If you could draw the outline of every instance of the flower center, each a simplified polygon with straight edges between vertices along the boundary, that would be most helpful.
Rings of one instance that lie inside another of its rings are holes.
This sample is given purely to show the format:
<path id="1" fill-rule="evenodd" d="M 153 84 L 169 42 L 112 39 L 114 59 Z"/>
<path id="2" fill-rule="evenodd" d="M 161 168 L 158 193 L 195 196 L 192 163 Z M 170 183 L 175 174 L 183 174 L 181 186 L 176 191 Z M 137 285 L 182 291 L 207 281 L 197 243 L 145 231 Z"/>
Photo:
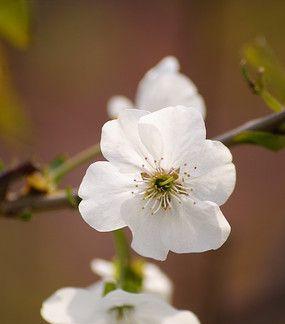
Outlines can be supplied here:
<path id="1" fill-rule="evenodd" d="M 145 209 L 147 205 L 151 204 L 151 213 L 156 214 L 161 208 L 165 211 L 171 208 L 174 200 L 176 200 L 181 204 L 181 195 L 188 196 L 188 190 L 184 182 L 183 176 L 180 180 L 180 169 L 172 169 L 169 171 L 164 170 L 159 166 L 152 172 L 142 172 L 141 175 L 142 180 L 134 180 L 136 183 L 136 187 L 138 190 L 137 194 L 143 195 L 143 200 L 147 203 L 141 208 Z"/>
<path id="2" fill-rule="evenodd" d="M 176 176 L 167 174 L 159 174 L 154 180 L 154 185 L 158 191 L 164 192 L 169 191 L 170 191 L 172 187 L 175 180 Z"/>

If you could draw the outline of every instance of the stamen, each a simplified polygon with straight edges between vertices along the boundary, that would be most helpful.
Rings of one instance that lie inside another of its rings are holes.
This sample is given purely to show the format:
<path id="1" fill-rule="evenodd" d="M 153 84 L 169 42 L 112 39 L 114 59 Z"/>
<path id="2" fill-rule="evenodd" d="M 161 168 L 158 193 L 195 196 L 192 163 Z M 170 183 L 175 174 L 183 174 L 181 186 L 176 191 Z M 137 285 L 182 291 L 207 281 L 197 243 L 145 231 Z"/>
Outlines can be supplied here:
<path id="1" fill-rule="evenodd" d="M 149 164 L 154 171 L 147 170 L 144 163 L 142 166 L 141 179 L 134 179 L 134 186 L 136 190 L 131 193 L 142 197 L 145 203 L 141 209 L 145 209 L 151 203 L 150 211 L 152 215 L 157 214 L 162 208 L 165 212 L 173 207 L 173 200 L 177 201 L 180 205 L 182 202 L 182 196 L 189 196 L 189 192 L 194 190 L 185 183 L 185 177 L 189 178 L 190 174 L 187 170 L 183 170 L 183 176 L 180 172 L 180 168 L 175 168 L 173 167 L 168 170 L 163 169 L 160 164 L 163 159 L 155 160 L 151 163 L 147 157 L 144 157 L 145 161 Z M 184 166 L 188 165 L 185 162 Z"/>

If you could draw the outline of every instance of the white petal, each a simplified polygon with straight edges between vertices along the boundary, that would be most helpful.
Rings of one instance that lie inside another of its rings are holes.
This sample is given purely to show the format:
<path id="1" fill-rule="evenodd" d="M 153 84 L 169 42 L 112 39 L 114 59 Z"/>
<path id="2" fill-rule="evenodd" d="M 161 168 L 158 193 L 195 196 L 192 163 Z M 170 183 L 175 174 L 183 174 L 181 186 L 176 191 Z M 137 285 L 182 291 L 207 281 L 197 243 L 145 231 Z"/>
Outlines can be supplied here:
<path id="1" fill-rule="evenodd" d="M 164 58 L 157 64 L 157 65 L 148 71 L 144 77 L 144 79 L 150 78 L 154 78 L 158 75 L 162 73 L 174 73 L 179 71 L 180 67 L 179 62 L 176 57 L 172 56 L 168 56 Z"/>
<path id="2" fill-rule="evenodd" d="M 232 162 L 232 156 L 230 150 L 222 143 L 218 141 L 206 140 L 198 146 L 191 146 L 189 149 L 185 158 L 185 162 L 186 162 L 191 176 L 196 177 L 207 173 L 215 168 Z"/>
<path id="3" fill-rule="evenodd" d="M 141 168 L 142 164 L 145 162 L 144 157 L 148 154 L 140 139 L 138 132 L 138 124 L 140 117 L 148 114 L 148 112 L 135 109 L 127 109 L 120 114 L 118 119 L 105 123 L 102 130 L 101 145 L 101 149 L 104 157 L 117 167 L 123 172 L 127 172 L 136 171 Z"/>
<path id="4" fill-rule="evenodd" d="M 195 314 L 189 311 L 179 311 L 173 316 L 169 317 L 164 320 L 163 320 L 162 324 L 200 324 L 200 322 L 198 318 L 197 318 Z"/>
<path id="5" fill-rule="evenodd" d="M 114 266 L 112 262 L 101 259 L 95 259 L 91 261 L 91 268 L 93 272 L 103 278 L 103 280 L 107 281 L 111 281 L 114 280 L 115 273 L 114 268 Z"/>
<path id="6" fill-rule="evenodd" d="M 164 272 L 162 272 L 160 268 L 154 264 L 150 263 L 146 263 L 144 266 L 143 271 L 144 275 L 143 286 L 143 291 L 157 295 L 167 301 L 170 302 L 172 298 L 173 290 L 173 285 L 171 281 Z"/>
<path id="7" fill-rule="evenodd" d="M 235 186 L 236 178 L 236 172 L 235 167 L 233 163 L 229 163 L 215 168 L 211 170 L 206 174 L 193 179 L 189 181 L 189 183 L 192 189 L 192 195 L 196 198 L 200 200 L 207 201 L 211 201 L 215 203 L 220 206 L 220 205 L 224 204 L 229 197 L 232 193 Z"/>
<path id="8" fill-rule="evenodd" d="M 175 167 L 181 167 L 180 163 L 191 148 L 199 146 L 204 142 L 206 135 L 205 125 L 201 114 L 196 110 L 192 108 L 186 108 L 182 106 L 178 106 L 174 107 L 169 107 L 144 116 L 139 121 L 139 129 L 141 140 L 150 152 L 154 152 L 155 145 L 149 145 L 150 141 L 145 141 L 152 127 L 153 141 L 156 143 L 161 136 L 163 149 L 156 145 L 159 149 L 156 153 L 157 156 L 161 150 L 163 151 L 164 167 L 168 168 Z"/>
<path id="9" fill-rule="evenodd" d="M 193 108 L 198 110 L 202 115 L 205 120 L 206 114 L 206 107 L 205 102 L 202 96 L 198 93 L 197 93 L 190 97 L 189 97 L 187 101 L 185 100 L 184 104 L 183 105 L 187 107 L 193 107 Z"/>
<path id="10" fill-rule="evenodd" d="M 99 231 L 111 231 L 125 226 L 125 223 L 120 215 L 120 208 L 123 202 L 131 196 L 131 194 L 133 179 L 130 175 L 121 173 L 113 166 L 108 162 L 99 161 L 94 163 L 89 166 L 80 186 L 78 194 L 82 199 L 79 205 L 79 210 L 84 220 L 92 227 Z"/>
<path id="11" fill-rule="evenodd" d="M 96 303 L 96 299 L 92 292 L 85 289 L 75 288 L 62 288 L 56 292 L 43 303 L 41 310 L 41 314 L 44 319 L 50 323 L 69 324 L 83 324 L 87 323 L 92 314 L 94 310 L 94 303 Z"/>
<path id="12" fill-rule="evenodd" d="M 160 324 L 164 318 L 172 316 L 176 314 L 176 310 L 171 306 L 163 301 L 150 294 L 146 294 L 142 293 L 138 294 L 129 293 L 125 291 L 119 290 L 115 290 L 106 295 L 100 302 L 101 309 L 103 309 L 107 312 L 115 307 L 126 305 L 134 306 L 132 317 L 134 320 L 126 323 L 155 324 Z"/>
<path id="13" fill-rule="evenodd" d="M 180 253 L 201 252 L 219 248 L 227 239 L 230 233 L 230 226 L 218 206 L 211 202 L 199 202 L 194 203 L 191 199 L 184 199 L 182 204 L 172 210 L 172 215 L 168 215 L 167 220 L 161 224 L 162 226 L 161 230 L 163 234 L 162 239 L 165 245 L 173 252 Z"/>
<path id="14" fill-rule="evenodd" d="M 135 106 L 138 108 L 147 110 L 154 111 L 171 106 L 182 105 L 186 107 L 192 107 L 198 110 L 205 117 L 206 110 L 204 101 L 193 82 L 187 77 L 179 72 L 179 62 L 175 57 L 169 56 L 160 61 L 155 67 L 148 71 L 139 84 L 138 87 Z"/>
<path id="15" fill-rule="evenodd" d="M 232 163 L 232 156 L 228 148 L 220 142 L 216 141 L 206 140 L 202 145 L 190 148 L 187 156 L 184 160 L 188 163 L 185 169 L 191 175 L 188 181 L 188 186 L 192 188 L 191 194 L 197 199 L 207 201 L 211 201 L 221 205 L 227 200 L 232 193 L 235 185 L 236 177 L 235 167 Z"/>
<path id="16" fill-rule="evenodd" d="M 141 119 L 141 124 L 139 121 L 138 128 L 140 137 L 143 144 L 145 146 L 151 157 L 149 159 L 153 165 L 154 160 L 159 161 L 164 155 L 164 143 L 163 138 L 158 130 L 155 126 L 151 124 L 145 123 Z"/>
<path id="17" fill-rule="evenodd" d="M 147 76 L 139 83 L 137 92 L 137 96 L 135 101 L 135 105 L 137 108 L 152 111 L 154 111 L 171 106 L 188 104 L 190 98 L 197 94 L 197 89 L 191 80 L 185 76 L 179 73 L 159 73 L 154 77 L 153 73 L 151 76 Z"/>
<path id="18" fill-rule="evenodd" d="M 163 243 L 161 239 L 161 224 L 163 220 L 163 215 L 151 215 L 151 214 L 148 208 L 142 209 L 144 203 L 141 199 L 137 198 L 133 198 L 126 201 L 122 206 L 121 210 L 122 216 L 126 223 L 132 231 L 133 236 L 132 247 L 135 251 L 141 255 L 146 257 L 150 257 L 159 260 L 165 260 L 168 254 L 168 250 Z"/>
<path id="19" fill-rule="evenodd" d="M 125 109 L 129 109 L 134 108 L 131 100 L 124 96 L 117 95 L 110 98 L 107 104 L 107 111 L 110 118 L 114 119 L 118 117 L 121 112 Z"/>

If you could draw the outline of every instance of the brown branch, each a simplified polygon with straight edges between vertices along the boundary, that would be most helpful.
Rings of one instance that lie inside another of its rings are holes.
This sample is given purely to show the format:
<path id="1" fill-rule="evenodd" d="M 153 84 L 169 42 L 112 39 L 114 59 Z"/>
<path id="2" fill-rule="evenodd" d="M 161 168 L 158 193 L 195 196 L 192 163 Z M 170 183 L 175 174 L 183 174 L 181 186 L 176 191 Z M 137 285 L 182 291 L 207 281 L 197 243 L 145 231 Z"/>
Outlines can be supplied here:
<path id="1" fill-rule="evenodd" d="M 44 195 L 31 195 L 4 201 L 0 204 L 0 214 L 7 217 L 17 217 L 22 211 L 28 210 L 31 212 L 38 212 L 50 210 L 54 210 L 74 207 L 70 202 L 66 193 L 64 190 L 63 190 L 56 193 Z M 214 138 L 214 140 L 219 140 L 229 147 L 236 144 L 233 139 L 237 135 L 245 131 L 252 130 L 269 131 L 278 132 L 278 128 L 285 122 L 285 111 L 278 113 L 272 114 L 268 116 L 250 121 L 241 126 Z M 72 196 L 76 203 L 79 203 L 80 199 L 77 194 L 77 189 L 73 189 Z"/>
<path id="2" fill-rule="evenodd" d="M 0 200 L 4 198 L 7 191 L 9 185 L 17 180 L 22 177 L 32 173 L 33 172 L 37 170 L 37 168 L 32 162 L 28 161 L 24 162 L 17 166 L 8 170 L 4 171 L 0 173 Z"/>
<path id="3" fill-rule="evenodd" d="M 77 189 L 72 189 L 72 199 L 74 200 L 75 206 L 71 202 L 66 191 L 65 190 L 61 190 L 52 194 L 35 194 L 12 199 L 4 201 L 0 204 L 0 214 L 6 217 L 16 217 L 24 211 L 37 212 L 55 210 L 70 208 L 76 207 L 79 203 L 80 199 L 77 194 Z"/>

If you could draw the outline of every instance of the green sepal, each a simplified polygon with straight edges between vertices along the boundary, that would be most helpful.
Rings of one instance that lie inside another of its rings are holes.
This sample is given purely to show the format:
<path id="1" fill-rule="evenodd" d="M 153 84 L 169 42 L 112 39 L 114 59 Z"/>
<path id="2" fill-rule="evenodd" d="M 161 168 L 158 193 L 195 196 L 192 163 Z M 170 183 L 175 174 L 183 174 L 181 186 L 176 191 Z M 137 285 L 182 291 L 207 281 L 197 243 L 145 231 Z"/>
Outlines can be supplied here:
<path id="1" fill-rule="evenodd" d="M 124 269 L 124 278 L 123 283 L 121 288 L 126 291 L 134 293 L 138 293 L 141 292 L 143 283 L 143 265 L 144 265 L 143 261 L 142 261 L 138 259 L 131 262 L 131 264 Z M 115 277 L 117 281 L 119 281 L 120 275 L 120 268 L 118 263 L 115 259 L 114 263 L 115 271 Z"/>
<path id="2" fill-rule="evenodd" d="M 103 296 L 105 296 L 112 291 L 116 290 L 117 288 L 116 284 L 113 282 L 105 282 L 104 285 Z"/>
<path id="3" fill-rule="evenodd" d="M 68 201 L 72 207 L 76 208 L 78 206 L 78 202 L 76 198 L 74 197 L 73 192 L 71 187 L 67 187 L 65 190 L 66 196 Z"/>

